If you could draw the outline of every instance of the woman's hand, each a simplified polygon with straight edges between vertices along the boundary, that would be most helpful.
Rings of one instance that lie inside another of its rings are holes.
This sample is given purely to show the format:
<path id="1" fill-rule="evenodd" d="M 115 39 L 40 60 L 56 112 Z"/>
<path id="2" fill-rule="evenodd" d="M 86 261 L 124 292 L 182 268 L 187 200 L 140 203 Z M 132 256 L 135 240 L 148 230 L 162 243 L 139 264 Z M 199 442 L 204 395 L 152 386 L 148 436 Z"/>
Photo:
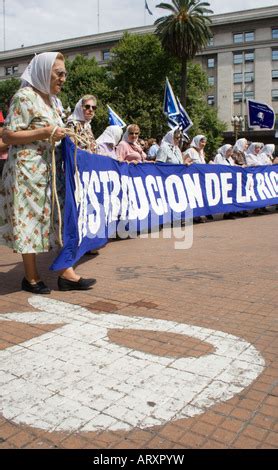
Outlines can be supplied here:
<path id="1" fill-rule="evenodd" d="M 52 142 L 57 142 L 61 140 L 65 137 L 65 129 L 57 126 L 50 126 L 48 127 L 49 131 L 49 140 Z"/>

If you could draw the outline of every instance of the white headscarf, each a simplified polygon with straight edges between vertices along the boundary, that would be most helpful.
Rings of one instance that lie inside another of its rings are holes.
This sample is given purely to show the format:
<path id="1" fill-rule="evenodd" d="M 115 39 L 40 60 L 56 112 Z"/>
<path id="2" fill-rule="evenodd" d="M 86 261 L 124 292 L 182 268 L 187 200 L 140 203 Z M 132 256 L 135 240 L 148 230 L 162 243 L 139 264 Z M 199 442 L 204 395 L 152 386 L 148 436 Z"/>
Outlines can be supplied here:
<path id="1" fill-rule="evenodd" d="M 170 130 L 172 131 L 167 132 L 167 134 L 163 137 L 162 142 L 162 144 L 165 143 L 172 145 L 176 145 L 174 143 L 174 134 L 177 129 L 178 131 L 178 127 L 175 129 Z"/>
<path id="2" fill-rule="evenodd" d="M 51 94 L 50 88 L 51 78 L 51 71 L 54 63 L 59 52 L 45 52 L 34 56 L 33 58 L 21 76 L 21 87 L 23 87 L 31 85 L 38 90 L 43 93 L 49 95 Z"/>
<path id="3" fill-rule="evenodd" d="M 203 140 L 207 141 L 207 138 L 203 135 L 198 135 L 194 137 L 191 142 L 190 147 L 194 147 L 198 149 L 199 149 L 199 145 L 201 140 L 203 139 Z"/>
<path id="4" fill-rule="evenodd" d="M 133 124 L 129 124 L 131 125 L 128 125 L 126 130 L 123 135 L 122 140 L 123 141 L 128 142 L 130 144 L 131 142 L 128 139 L 129 134 L 129 130 L 135 125 Z M 139 135 L 138 135 L 134 143 L 137 146 L 141 148 L 138 143 Z M 132 143 L 133 144 L 133 141 Z"/>
<path id="5" fill-rule="evenodd" d="M 83 99 L 81 98 L 77 103 L 73 112 L 68 118 L 68 122 L 71 121 L 80 121 L 84 122 L 85 120 L 84 112 L 83 107 Z M 87 122 L 89 122 L 88 120 Z"/>
<path id="6" fill-rule="evenodd" d="M 265 154 L 272 157 L 273 154 L 275 150 L 275 145 L 273 144 L 267 144 L 260 150 L 260 154 L 264 153 Z"/>
<path id="7" fill-rule="evenodd" d="M 232 148 L 232 145 L 230 144 L 226 144 L 217 149 L 218 154 L 222 155 L 225 159 L 226 158 L 226 154 L 228 150 Z"/>
<path id="8" fill-rule="evenodd" d="M 259 142 L 252 142 L 250 146 L 248 148 L 246 153 L 249 154 L 258 155 L 255 153 L 255 149 L 257 148 L 260 148 L 260 150 L 263 146 L 263 144 Z"/>
<path id="9" fill-rule="evenodd" d="M 121 138 L 123 131 L 121 127 L 117 125 L 112 125 L 107 127 L 104 131 L 96 140 L 97 144 L 105 143 L 108 144 L 112 144 L 115 146 L 118 144 Z"/>
<path id="10" fill-rule="evenodd" d="M 245 147 L 248 142 L 247 143 L 247 139 L 243 138 L 239 139 L 238 139 L 235 144 L 233 148 L 233 151 L 238 152 L 238 151 L 243 152 L 245 151 Z"/>

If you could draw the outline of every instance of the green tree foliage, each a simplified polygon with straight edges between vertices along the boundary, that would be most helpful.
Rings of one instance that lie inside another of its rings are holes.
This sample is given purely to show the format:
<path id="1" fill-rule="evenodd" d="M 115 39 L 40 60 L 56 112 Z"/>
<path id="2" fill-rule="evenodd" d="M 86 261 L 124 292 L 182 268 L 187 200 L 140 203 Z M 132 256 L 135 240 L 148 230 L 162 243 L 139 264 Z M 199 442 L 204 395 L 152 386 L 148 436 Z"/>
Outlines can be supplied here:
<path id="1" fill-rule="evenodd" d="M 156 29 L 156 35 L 160 38 L 163 48 L 180 61 L 181 65 L 181 103 L 186 106 L 187 72 L 188 61 L 194 58 L 197 52 L 207 45 L 208 41 L 211 36 L 210 26 L 211 20 L 207 15 L 213 13 L 208 7 L 211 5 L 209 3 L 196 0 L 172 0 L 171 3 L 160 3 L 156 7 L 167 11 L 168 15 L 160 18 L 155 21 Z"/>
<path id="2" fill-rule="evenodd" d="M 0 108 L 5 116 L 6 116 L 9 108 L 9 104 L 11 100 L 12 97 L 19 88 L 20 86 L 20 80 L 14 78 L 10 78 L 10 79 L 0 81 Z"/>
<path id="3" fill-rule="evenodd" d="M 162 48 L 160 42 L 156 36 L 149 34 L 144 36 L 125 34 L 123 38 L 113 50 L 113 55 L 110 65 L 110 71 L 109 78 L 110 86 L 113 91 L 111 106 L 115 105 L 115 110 L 128 124 L 133 123 L 138 123 L 141 128 L 141 132 L 144 137 L 154 136 L 158 133 L 162 133 L 167 129 L 165 117 L 163 114 L 163 101 L 165 81 L 166 76 L 172 76 L 176 66 L 175 62 Z"/>

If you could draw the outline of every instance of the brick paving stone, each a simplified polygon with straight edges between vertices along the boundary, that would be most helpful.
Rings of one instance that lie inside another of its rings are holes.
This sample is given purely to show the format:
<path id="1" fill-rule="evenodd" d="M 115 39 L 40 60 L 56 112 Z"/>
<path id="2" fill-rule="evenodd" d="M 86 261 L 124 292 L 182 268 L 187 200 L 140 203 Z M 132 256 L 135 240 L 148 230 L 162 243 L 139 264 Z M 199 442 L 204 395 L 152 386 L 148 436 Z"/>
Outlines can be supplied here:
<path id="1" fill-rule="evenodd" d="M 244 423 L 242 421 L 235 419 L 227 417 L 224 421 L 221 422 L 221 428 L 219 429 L 224 429 L 230 432 L 235 433 L 239 433 L 242 429 L 244 427 Z"/>
<path id="2" fill-rule="evenodd" d="M 264 441 L 268 433 L 267 430 L 258 427 L 250 424 L 251 425 L 247 425 L 243 431 L 242 435 L 249 437 L 250 437 L 259 441 Z"/>
<path id="3" fill-rule="evenodd" d="M 242 449 L 258 449 L 260 445 L 260 443 L 256 440 L 250 438 L 243 435 L 242 435 L 236 439 L 233 444 L 235 448 Z"/>
<path id="4" fill-rule="evenodd" d="M 203 421 L 210 424 L 217 426 L 219 426 L 224 420 L 225 419 L 223 415 L 216 413 L 212 411 L 207 411 L 200 419 L 200 421 L 203 422 Z"/>
<path id="5" fill-rule="evenodd" d="M 198 448 L 202 446 L 206 440 L 207 439 L 203 436 L 192 432 L 187 432 L 181 437 L 183 438 L 178 439 L 178 443 L 184 446 L 185 450 L 187 448 Z"/>
<path id="6" fill-rule="evenodd" d="M 29 447 L 29 446 L 32 442 L 36 440 L 36 436 L 33 434 L 23 431 L 22 431 L 18 433 L 9 438 L 9 444 L 13 444 L 15 447 L 16 448 L 20 448 Z"/>
<path id="7" fill-rule="evenodd" d="M 265 443 L 268 444 L 278 447 L 278 432 L 276 432 L 270 431 L 265 440 Z"/>
<path id="8" fill-rule="evenodd" d="M 160 430 L 159 431 L 158 435 L 163 438 L 170 439 L 171 439 L 172 442 L 175 442 L 179 440 L 185 433 L 185 429 L 182 428 L 177 426 L 174 424 L 169 424 L 165 426 Z"/>
<path id="9" fill-rule="evenodd" d="M 216 441 L 214 440 L 210 439 L 208 440 L 199 447 L 202 449 L 227 449 L 227 445 L 223 443 L 218 442 L 220 441 Z"/>
<path id="10" fill-rule="evenodd" d="M 211 437 L 218 441 L 218 442 L 228 445 L 226 446 L 230 446 L 236 437 L 237 434 L 234 432 L 229 431 L 226 429 L 221 428 L 217 428 L 212 434 Z"/>
<path id="11" fill-rule="evenodd" d="M 213 425 L 202 422 L 199 422 L 192 426 L 192 431 L 202 436 L 206 436 L 207 437 L 213 434 L 215 428 Z"/>

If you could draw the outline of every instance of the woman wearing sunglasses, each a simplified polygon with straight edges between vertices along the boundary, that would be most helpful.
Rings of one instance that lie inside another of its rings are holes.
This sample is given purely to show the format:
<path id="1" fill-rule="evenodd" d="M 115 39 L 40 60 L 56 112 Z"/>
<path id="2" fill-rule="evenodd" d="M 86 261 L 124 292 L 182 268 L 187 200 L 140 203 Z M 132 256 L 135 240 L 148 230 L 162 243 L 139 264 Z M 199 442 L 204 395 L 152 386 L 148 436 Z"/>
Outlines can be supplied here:
<path id="1" fill-rule="evenodd" d="M 78 147 L 83 150 L 93 153 L 97 152 L 96 151 L 96 143 L 94 135 L 92 131 L 91 124 L 92 119 L 94 118 L 97 107 L 97 101 L 94 95 L 85 95 L 80 99 L 76 105 L 73 113 L 68 118 L 66 126 L 82 138 L 82 143 L 78 142 Z"/>
<path id="2" fill-rule="evenodd" d="M 138 163 L 142 163 L 146 161 L 146 154 L 143 150 L 138 141 L 140 133 L 140 127 L 136 124 L 132 124 L 128 126 L 126 131 L 123 136 L 122 140 L 117 147 L 116 152 L 117 157 L 118 161 L 123 162 L 133 163 L 137 164 Z"/>

